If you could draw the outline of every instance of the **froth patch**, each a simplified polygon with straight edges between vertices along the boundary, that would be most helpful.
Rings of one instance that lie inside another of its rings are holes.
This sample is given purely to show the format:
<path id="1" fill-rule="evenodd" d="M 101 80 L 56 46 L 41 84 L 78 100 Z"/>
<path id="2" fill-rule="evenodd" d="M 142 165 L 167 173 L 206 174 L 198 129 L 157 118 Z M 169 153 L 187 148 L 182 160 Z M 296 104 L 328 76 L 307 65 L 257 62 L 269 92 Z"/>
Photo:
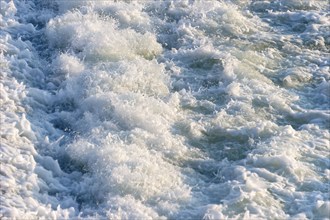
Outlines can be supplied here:
<path id="1" fill-rule="evenodd" d="M 53 62 L 52 64 L 54 68 L 55 72 L 56 72 L 59 74 L 63 74 L 69 77 L 71 75 L 75 75 L 80 73 L 85 69 L 84 65 L 77 57 L 67 54 L 63 53 L 65 54 L 60 54 Z"/>
<path id="2" fill-rule="evenodd" d="M 57 48 L 61 48 L 64 50 L 74 50 L 82 58 L 93 61 L 103 60 L 114 61 L 125 59 L 132 59 L 138 56 L 141 56 L 147 59 L 151 59 L 162 52 L 162 46 L 156 41 L 156 37 L 152 34 L 148 32 L 144 34 L 138 33 L 131 29 L 126 29 L 120 30 L 114 20 L 108 17 L 101 18 L 97 14 L 93 13 L 83 14 L 79 12 L 68 12 L 62 16 L 52 19 L 47 26 L 47 35 L 51 46 Z"/>
<path id="3" fill-rule="evenodd" d="M 190 188 L 184 184 L 182 175 L 176 167 L 164 160 L 158 152 L 149 150 L 145 143 L 133 143 L 129 142 L 129 137 L 123 137 L 130 133 L 111 134 L 101 129 L 94 129 L 89 138 L 78 140 L 68 146 L 68 151 L 71 157 L 78 162 L 86 165 L 91 172 L 92 170 L 93 179 L 98 179 L 91 188 L 98 191 L 92 192 L 90 196 L 97 201 L 102 201 L 120 196 L 121 198 L 129 197 L 135 200 L 139 200 L 140 206 L 145 208 L 153 203 L 154 209 L 158 209 L 163 210 L 164 214 L 170 212 L 175 212 L 179 202 L 183 202 L 189 200 L 190 196 Z M 171 201 L 172 205 L 167 208 L 161 204 Z M 110 212 L 116 214 L 117 212 Z"/>
<path id="4" fill-rule="evenodd" d="M 197 3 L 198 7 L 203 9 L 198 13 L 202 18 L 195 24 L 201 27 L 209 34 L 214 35 L 214 33 L 225 36 L 240 36 L 244 34 L 247 35 L 255 33 L 258 29 L 264 25 L 257 17 L 252 17 L 253 15 L 246 12 L 245 13 L 238 10 L 237 9 L 236 5 L 221 2 L 217 3 L 209 2 L 203 2 Z M 260 25 L 258 28 L 256 24 Z"/>

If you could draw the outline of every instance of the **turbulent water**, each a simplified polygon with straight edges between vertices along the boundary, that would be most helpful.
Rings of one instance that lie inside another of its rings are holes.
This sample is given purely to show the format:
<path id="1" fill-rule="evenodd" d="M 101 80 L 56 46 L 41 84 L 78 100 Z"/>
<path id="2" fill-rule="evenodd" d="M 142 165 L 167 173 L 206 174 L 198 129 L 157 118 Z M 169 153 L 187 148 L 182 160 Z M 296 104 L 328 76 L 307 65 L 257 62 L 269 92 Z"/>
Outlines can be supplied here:
<path id="1" fill-rule="evenodd" d="M 330 219 L 330 160 L 329 156 L 330 120 L 330 27 L 329 4 L 327 0 L 180 0 L 176 1 L 128 0 L 98 1 L 75 0 L 1 0 L 0 29 L 1 161 L 1 188 L 0 219 Z"/>

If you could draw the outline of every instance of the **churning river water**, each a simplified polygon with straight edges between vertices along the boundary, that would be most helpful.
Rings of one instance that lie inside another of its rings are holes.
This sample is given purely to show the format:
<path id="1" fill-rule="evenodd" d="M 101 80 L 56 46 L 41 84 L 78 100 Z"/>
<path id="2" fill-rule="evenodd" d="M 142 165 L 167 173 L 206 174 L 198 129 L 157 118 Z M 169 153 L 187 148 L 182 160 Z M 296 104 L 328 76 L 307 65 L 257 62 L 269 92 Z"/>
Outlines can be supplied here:
<path id="1" fill-rule="evenodd" d="M 329 133 L 330 125 L 330 29 L 329 2 L 325 0 L 176 0 L 171 1 L 133 0 L 1 0 L 0 27 L 0 81 L 1 147 L 0 162 L 1 191 L 0 218 L 7 219 L 252 219 L 329 219 L 330 205 L 329 191 L 330 183 Z"/>

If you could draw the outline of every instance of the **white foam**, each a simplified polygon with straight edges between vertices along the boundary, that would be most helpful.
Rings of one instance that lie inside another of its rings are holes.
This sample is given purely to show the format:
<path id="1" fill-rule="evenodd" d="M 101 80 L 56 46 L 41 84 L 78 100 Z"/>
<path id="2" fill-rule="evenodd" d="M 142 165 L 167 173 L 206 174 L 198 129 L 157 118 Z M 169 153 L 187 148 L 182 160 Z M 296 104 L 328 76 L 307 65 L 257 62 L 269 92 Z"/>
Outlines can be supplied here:
<path id="1" fill-rule="evenodd" d="M 286 218 L 299 219 L 327 218 L 330 210 L 329 195 L 329 79 L 328 54 L 326 50 L 328 21 L 325 10 L 326 1 L 181 1 L 175 2 L 107 1 L 43 1 L 43 10 L 37 8 L 36 2 L 6 1 L 2 3 L 0 22 L 3 29 L 0 42 L 1 81 L 0 85 L 1 125 L 1 181 L 4 191 L 0 214 L 6 219 L 25 218 L 82 219 L 118 218 L 135 219 L 244 219 Z"/>
<path id="2" fill-rule="evenodd" d="M 65 49 L 72 49 L 80 53 L 81 58 L 93 60 L 112 60 L 117 61 L 123 59 L 131 59 L 139 55 L 149 59 L 158 54 L 162 51 L 161 47 L 156 41 L 155 37 L 151 33 L 140 34 L 132 30 L 127 29 L 123 30 L 119 30 L 114 20 L 109 17 L 107 18 L 100 18 L 97 14 L 93 13 L 82 14 L 81 12 L 68 12 L 62 16 L 51 20 L 48 24 L 47 33 L 50 43 L 54 47 L 59 47 Z"/>

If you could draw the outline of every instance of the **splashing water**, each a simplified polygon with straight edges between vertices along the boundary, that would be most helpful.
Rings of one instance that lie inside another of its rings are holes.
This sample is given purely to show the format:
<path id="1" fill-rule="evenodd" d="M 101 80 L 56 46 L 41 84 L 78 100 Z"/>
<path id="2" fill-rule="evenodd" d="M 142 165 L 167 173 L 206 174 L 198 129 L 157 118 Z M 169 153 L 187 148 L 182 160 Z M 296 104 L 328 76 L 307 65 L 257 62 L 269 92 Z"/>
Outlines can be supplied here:
<path id="1" fill-rule="evenodd" d="M 0 17 L 1 117 L 1 218 L 6 219 L 44 219 L 292 219 L 330 219 L 330 162 L 329 158 L 330 90 L 329 56 L 330 32 L 329 6 L 326 0 L 251 1 L 224 0 L 214 1 L 191 0 L 171 1 L 94 1 L 2 0 Z"/>

